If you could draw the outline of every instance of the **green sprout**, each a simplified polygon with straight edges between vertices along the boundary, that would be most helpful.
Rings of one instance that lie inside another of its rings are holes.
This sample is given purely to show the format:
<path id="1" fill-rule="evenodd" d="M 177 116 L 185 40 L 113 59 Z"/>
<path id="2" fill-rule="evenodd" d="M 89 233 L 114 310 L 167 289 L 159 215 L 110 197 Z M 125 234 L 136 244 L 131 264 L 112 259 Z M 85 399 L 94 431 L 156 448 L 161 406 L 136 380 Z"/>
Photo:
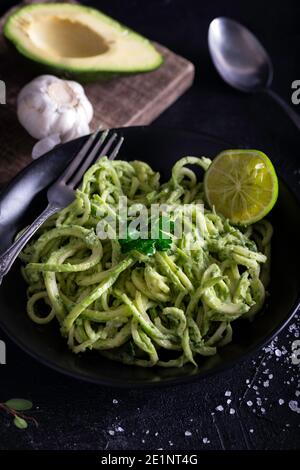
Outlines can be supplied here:
<path id="1" fill-rule="evenodd" d="M 13 417 L 13 424 L 19 429 L 26 429 L 28 426 L 28 421 L 33 422 L 37 427 L 38 425 L 37 421 L 34 418 L 23 413 L 23 411 L 31 410 L 33 406 L 32 402 L 25 399 L 16 398 L 5 401 L 7 402 L 0 403 L 0 408 L 6 412 Z"/>

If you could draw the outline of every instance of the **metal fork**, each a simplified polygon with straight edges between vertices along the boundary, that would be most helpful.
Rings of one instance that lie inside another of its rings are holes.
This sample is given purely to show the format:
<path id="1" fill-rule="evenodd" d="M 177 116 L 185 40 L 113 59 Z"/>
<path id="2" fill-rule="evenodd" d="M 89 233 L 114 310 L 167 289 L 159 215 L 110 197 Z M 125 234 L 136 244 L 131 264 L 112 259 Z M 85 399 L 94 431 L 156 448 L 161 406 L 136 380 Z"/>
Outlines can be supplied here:
<path id="1" fill-rule="evenodd" d="M 79 185 L 86 170 L 100 158 L 106 155 L 111 161 L 117 156 L 124 139 L 115 133 L 109 136 L 109 131 L 102 131 L 98 130 L 92 134 L 61 175 L 48 189 L 47 194 L 48 204 L 46 208 L 22 234 L 0 257 L 0 285 L 3 277 L 7 274 L 18 255 L 41 225 L 51 216 L 60 210 L 68 206 L 75 198 L 75 190 Z"/>

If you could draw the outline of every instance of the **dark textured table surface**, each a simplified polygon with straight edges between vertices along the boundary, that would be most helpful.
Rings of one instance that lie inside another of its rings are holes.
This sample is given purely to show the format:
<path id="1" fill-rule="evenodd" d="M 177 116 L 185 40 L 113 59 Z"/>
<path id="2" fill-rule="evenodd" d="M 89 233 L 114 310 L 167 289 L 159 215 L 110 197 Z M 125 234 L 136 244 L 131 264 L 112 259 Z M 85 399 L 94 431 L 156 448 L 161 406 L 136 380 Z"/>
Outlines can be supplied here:
<path id="1" fill-rule="evenodd" d="M 7 341 L 7 365 L 0 368 L 0 402 L 12 397 L 19 396 L 31 399 L 34 404 L 33 415 L 39 423 L 38 429 L 31 425 L 26 431 L 17 430 L 5 414 L 0 413 L 0 449 L 218 449 L 300 449 L 300 366 L 291 364 L 291 343 L 300 336 L 300 318 L 296 315 L 288 326 L 273 343 L 221 375 L 188 385 L 146 391 L 109 389 L 76 381 L 44 367 L 23 353 L 0 333 L 0 338 Z M 300 197 L 300 159 L 298 147 L 299 133 L 280 110 L 267 97 L 246 95 L 233 91 L 219 79 L 209 59 L 206 39 L 208 24 L 214 17 L 223 15 L 233 17 L 243 22 L 257 34 L 271 54 L 275 67 L 274 89 L 291 103 L 291 82 L 300 78 L 299 60 L 300 44 L 299 1 L 286 0 L 277 4 L 273 2 L 236 1 L 148 0 L 103 0 L 86 3 L 97 7 L 154 40 L 158 41 L 193 61 L 196 67 L 195 85 L 153 124 L 211 133 L 242 145 L 261 148 L 277 160 L 277 165 Z M 1 11 L 15 2 L 1 0 Z"/>

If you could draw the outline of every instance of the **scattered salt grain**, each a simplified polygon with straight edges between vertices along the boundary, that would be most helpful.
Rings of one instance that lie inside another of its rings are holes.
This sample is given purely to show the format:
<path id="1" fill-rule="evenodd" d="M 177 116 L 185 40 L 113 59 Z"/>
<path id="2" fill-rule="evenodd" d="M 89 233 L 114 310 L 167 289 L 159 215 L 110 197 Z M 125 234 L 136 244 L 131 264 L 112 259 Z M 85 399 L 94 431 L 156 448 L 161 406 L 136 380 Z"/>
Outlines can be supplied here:
<path id="1" fill-rule="evenodd" d="M 215 408 L 217 411 L 221 411 L 220 412 L 224 410 L 224 407 L 221 405 L 219 405 Z"/>
<path id="2" fill-rule="evenodd" d="M 249 431 L 251 433 L 255 432 L 253 431 L 255 430 L 251 428 Z"/>
<path id="3" fill-rule="evenodd" d="M 300 407 L 298 406 L 298 402 L 295 400 L 291 400 L 289 403 L 289 408 L 293 411 L 300 414 Z"/>
<path id="4" fill-rule="evenodd" d="M 204 444 L 209 444 L 210 442 L 210 440 L 206 437 L 205 436 L 202 440 Z"/>
<path id="5" fill-rule="evenodd" d="M 263 382 L 263 386 L 266 388 L 269 387 L 269 380 L 267 380 Z"/>
<path id="6" fill-rule="evenodd" d="M 190 436 L 193 434 L 189 431 L 185 431 L 185 436 L 189 437 Z"/>
<path id="7" fill-rule="evenodd" d="M 279 405 L 283 405 L 284 404 L 284 400 L 283 399 L 279 399 L 278 401 Z"/>
<path id="8" fill-rule="evenodd" d="M 232 408 L 230 408 L 230 413 L 231 415 L 235 414 L 235 410 Z"/>
<path id="9" fill-rule="evenodd" d="M 116 431 L 110 430 L 108 431 L 109 435 L 114 436 L 115 432 Z"/>
<path id="10" fill-rule="evenodd" d="M 230 404 L 232 400 L 230 399 L 228 399 L 226 403 L 229 405 Z"/>
<path id="11" fill-rule="evenodd" d="M 124 429 L 120 426 L 119 425 L 116 429 L 117 432 L 124 432 Z"/>
<path id="12" fill-rule="evenodd" d="M 250 400 L 249 401 L 248 399 L 247 404 L 250 408 L 253 404 L 254 403 Z"/>
<path id="13" fill-rule="evenodd" d="M 281 357 L 282 353 L 279 349 L 277 349 L 275 350 L 275 354 L 277 357 Z"/>
<path id="14" fill-rule="evenodd" d="M 116 399 L 114 399 L 112 400 L 113 404 L 118 404 L 118 400 Z"/>
<path id="15" fill-rule="evenodd" d="M 226 398 L 227 397 L 230 397 L 231 395 L 231 391 L 227 390 L 225 393 Z"/>
<path id="16" fill-rule="evenodd" d="M 289 326 L 289 331 L 294 334 L 294 337 L 297 338 L 299 337 L 300 333 L 298 328 L 296 324 L 294 322 L 293 324 Z"/>

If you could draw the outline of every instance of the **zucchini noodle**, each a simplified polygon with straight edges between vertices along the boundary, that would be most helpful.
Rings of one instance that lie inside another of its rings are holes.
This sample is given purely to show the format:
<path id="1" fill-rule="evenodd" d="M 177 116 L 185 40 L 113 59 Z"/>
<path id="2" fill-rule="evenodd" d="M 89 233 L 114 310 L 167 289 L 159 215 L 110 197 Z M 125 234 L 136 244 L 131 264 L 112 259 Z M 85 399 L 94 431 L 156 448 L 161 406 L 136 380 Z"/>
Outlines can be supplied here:
<path id="1" fill-rule="evenodd" d="M 188 165 L 198 166 L 205 172 L 212 161 L 207 158 L 185 157 L 174 164 L 170 181 L 160 184 L 160 175 L 143 162 L 109 161 L 105 156 L 87 171 L 73 203 L 49 219 L 20 255 L 23 262 L 22 273 L 28 285 L 27 313 L 33 322 L 44 325 L 55 320 L 70 349 L 75 353 L 83 353 L 88 350 L 94 350 L 111 359 L 143 367 L 181 367 L 188 362 L 196 365 L 201 356 L 210 356 L 232 340 L 232 322 L 238 319 L 252 319 L 264 304 L 270 268 L 270 245 L 273 229 L 266 219 L 247 227 L 237 227 L 205 205 L 203 182 Z M 151 204 L 176 204 L 177 209 L 186 204 L 195 209 L 197 204 L 204 204 L 204 211 L 200 215 L 200 230 L 192 216 L 190 227 L 197 244 L 191 250 L 189 242 L 190 233 L 183 233 L 180 238 L 173 237 L 168 249 L 147 255 L 135 250 L 124 253 L 118 239 L 100 238 L 96 234 L 98 221 L 116 214 L 120 196 L 126 196 L 129 208 L 135 204 L 143 204 L 150 213 Z"/>

